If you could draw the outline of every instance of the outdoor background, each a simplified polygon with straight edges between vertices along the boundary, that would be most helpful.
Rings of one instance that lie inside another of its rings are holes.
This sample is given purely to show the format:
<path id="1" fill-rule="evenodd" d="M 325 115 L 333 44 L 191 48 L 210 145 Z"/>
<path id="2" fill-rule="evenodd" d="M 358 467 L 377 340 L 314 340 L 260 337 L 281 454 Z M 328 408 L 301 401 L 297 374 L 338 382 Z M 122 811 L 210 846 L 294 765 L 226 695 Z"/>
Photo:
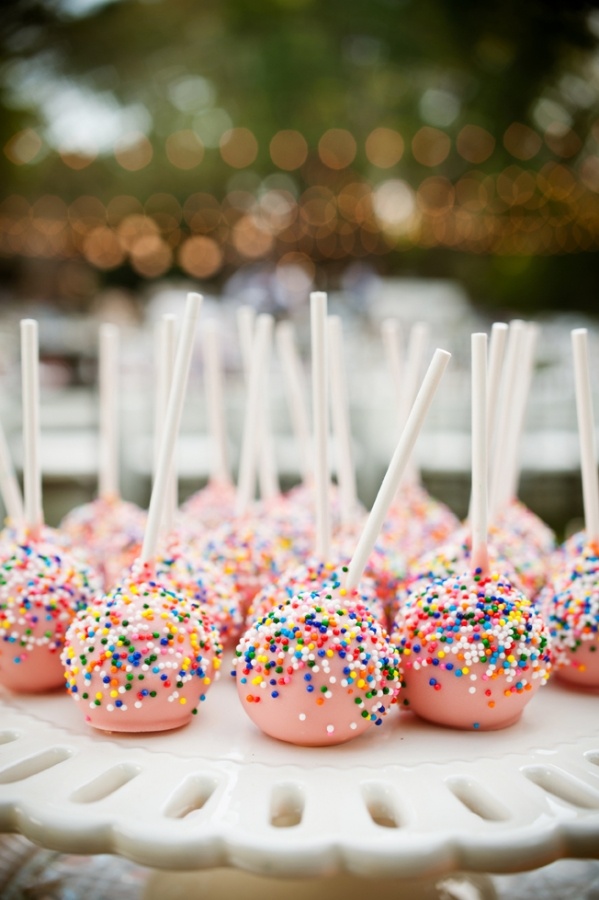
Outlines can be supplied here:
<path id="1" fill-rule="evenodd" d="M 389 314 L 400 319 L 405 339 L 414 320 L 428 320 L 432 346 L 444 346 L 455 354 L 444 393 L 433 410 L 421 451 L 426 483 L 462 514 L 467 506 L 469 470 L 469 333 L 515 316 L 537 319 L 542 329 L 524 442 L 522 496 L 561 530 L 581 512 L 569 329 L 586 324 L 597 360 L 599 201 L 599 4 L 580 0 L 501 0 L 107 0 L 12 0 L 0 7 L 0 410 L 19 465 L 20 402 L 18 319 L 27 314 L 39 318 L 42 359 L 45 494 L 51 520 L 95 491 L 96 353 L 98 321 L 112 319 L 125 329 L 122 396 L 124 493 L 146 501 L 151 467 L 152 396 L 152 324 L 163 311 L 179 311 L 186 290 L 200 290 L 222 325 L 228 383 L 227 402 L 233 457 L 238 447 L 244 398 L 234 312 L 241 302 L 295 321 L 303 357 L 308 362 L 307 302 L 310 289 L 327 289 L 332 310 L 344 316 L 357 464 L 362 497 L 371 501 L 394 441 L 393 397 L 381 349 L 380 323 Z M 298 477 L 293 450 L 282 441 L 290 427 L 276 369 L 272 402 L 283 483 Z M 207 477 L 207 450 L 194 442 L 181 450 L 182 494 Z M 189 390 L 199 412 L 185 426 L 198 436 L 203 427 L 200 359 Z"/>

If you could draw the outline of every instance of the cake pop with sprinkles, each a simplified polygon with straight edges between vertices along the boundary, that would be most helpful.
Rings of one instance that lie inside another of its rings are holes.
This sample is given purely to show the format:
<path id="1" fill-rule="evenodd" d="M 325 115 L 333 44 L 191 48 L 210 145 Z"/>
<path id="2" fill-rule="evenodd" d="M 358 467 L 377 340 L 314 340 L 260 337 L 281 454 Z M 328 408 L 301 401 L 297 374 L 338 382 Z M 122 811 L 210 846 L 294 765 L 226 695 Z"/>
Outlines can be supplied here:
<path id="1" fill-rule="evenodd" d="M 473 437 L 471 526 L 472 530 L 472 552 L 470 568 L 460 574 L 435 580 L 422 593 L 412 595 L 398 615 L 393 640 L 400 652 L 405 704 L 419 716 L 435 723 L 461 729 L 488 730 L 507 727 L 518 720 L 525 706 L 539 687 L 547 681 L 551 668 L 548 627 L 531 602 L 506 579 L 490 570 L 487 551 L 487 442 L 486 419 L 486 335 L 474 334 L 472 338 L 472 433 Z"/>
<path id="2" fill-rule="evenodd" d="M 41 471 L 39 461 L 39 380 L 37 321 L 24 320 L 21 324 L 23 390 L 23 427 L 25 500 L 23 521 L 18 524 L 12 537 L 4 541 L 0 558 L 0 683 L 15 692 L 32 693 L 48 691 L 60 687 L 63 679 L 60 655 L 66 632 L 78 609 L 92 601 L 101 588 L 100 580 L 92 570 L 48 538 L 48 530 L 44 528 L 41 498 Z"/>
<path id="3" fill-rule="evenodd" d="M 544 595 L 544 607 L 549 620 L 558 678 L 581 687 L 599 687 L 599 478 L 597 473 L 595 432 L 588 348 L 588 334 L 586 329 L 574 329 L 572 333 L 577 411 L 581 464 L 585 523 L 584 538 L 579 536 L 570 544 L 569 553 L 563 553 L 563 567 L 555 573 L 551 587 Z M 579 555 L 572 557 L 571 549 L 581 546 Z"/>
<path id="4" fill-rule="evenodd" d="M 358 736 L 373 724 L 380 725 L 399 692 L 397 660 L 385 631 L 361 602 L 357 588 L 366 562 L 427 408 L 449 356 L 439 350 L 432 375 L 423 389 L 425 395 L 399 444 L 344 580 L 323 589 L 321 580 L 317 590 L 298 591 L 258 620 L 244 635 L 238 645 L 234 662 L 238 693 L 243 707 L 254 723 L 265 733 L 280 740 L 306 746 L 323 746 L 341 743 Z M 326 294 L 313 294 L 311 300 L 312 321 L 315 471 L 317 506 L 317 550 L 324 561 L 330 556 L 327 542 L 330 538 L 327 501 L 327 472 L 325 348 Z"/>
<path id="5" fill-rule="evenodd" d="M 118 382 L 119 332 L 115 325 L 104 324 L 100 327 L 99 348 L 100 444 L 99 487 L 97 498 L 70 511 L 61 523 L 60 530 L 70 541 L 74 547 L 84 548 L 91 563 L 102 576 L 105 589 L 109 589 L 120 574 L 130 566 L 139 553 L 143 538 L 146 515 L 138 506 L 125 500 L 120 496 L 119 481 L 119 456 L 118 399 L 120 395 Z"/>
<path id="6" fill-rule="evenodd" d="M 80 612 L 70 628 L 62 655 L 68 693 L 81 706 L 87 723 L 96 729 L 121 732 L 147 732 L 177 728 L 187 723 L 205 697 L 218 669 L 222 650 L 217 629 L 210 616 L 201 607 L 162 583 L 156 574 L 156 557 L 163 512 L 172 480 L 172 460 L 181 417 L 201 296 L 189 293 L 164 425 L 162 444 L 152 489 L 147 525 L 140 557 L 127 577 L 107 595 Z"/>

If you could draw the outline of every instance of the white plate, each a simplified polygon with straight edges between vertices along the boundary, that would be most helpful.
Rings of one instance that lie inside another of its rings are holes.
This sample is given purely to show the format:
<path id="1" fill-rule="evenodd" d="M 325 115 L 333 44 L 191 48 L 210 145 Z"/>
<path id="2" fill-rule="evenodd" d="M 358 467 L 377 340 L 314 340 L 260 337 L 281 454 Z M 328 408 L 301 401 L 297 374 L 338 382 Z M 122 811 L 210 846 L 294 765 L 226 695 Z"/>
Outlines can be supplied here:
<path id="1" fill-rule="evenodd" d="M 467 733 L 429 726 L 407 713 L 392 713 L 383 724 L 351 743 L 334 748 L 300 748 L 274 741 L 258 732 L 242 711 L 233 682 L 225 671 L 190 726 L 177 732 L 126 736 L 95 732 L 84 724 L 78 705 L 62 693 L 30 697 L 0 693 L 0 830 L 16 831 L 49 848 L 76 853 L 116 853 L 146 866 L 186 870 L 229 865 L 258 873 L 292 877 L 350 872 L 366 876 L 416 877 L 460 870 L 506 872 L 538 867 L 562 857 L 599 857 L 599 692 L 576 692 L 554 681 L 538 693 L 516 725 L 501 732 Z"/>

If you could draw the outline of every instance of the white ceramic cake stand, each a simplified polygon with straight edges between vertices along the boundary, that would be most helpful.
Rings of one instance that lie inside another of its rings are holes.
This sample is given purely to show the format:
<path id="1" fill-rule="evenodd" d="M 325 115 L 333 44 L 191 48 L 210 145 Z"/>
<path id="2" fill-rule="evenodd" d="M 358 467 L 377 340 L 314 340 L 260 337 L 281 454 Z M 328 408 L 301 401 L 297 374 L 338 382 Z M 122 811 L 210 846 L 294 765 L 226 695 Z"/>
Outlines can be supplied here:
<path id="1" fill-rule="evenodd" d="M 185 870 L 229 866 L 264 874 L 292 877 L 353 873 L 370 877 L 428 877 L 458 870 L 508 872 L 538 867 L 565 856 L 593 858 L 599 856 L 599 693 L 575 692 L 555 681 L 539 692 L 516 725 L 500 732 L 466 733 L 429 726 L 407 713 L 395 713 L 356 741 L 336 748 L 308 749 L 279 743 L 259 733 L 241 709 L 233 682 L 225 671 L 190 726 L 176 732 L 135 736 L 97 733 L 85 725 L 80 707 L 62 693 L 34 697 L 0 694 L 0 830 L 17 832 L 49 848 L 71 853 L 115 853 L 150 867 Z"/>

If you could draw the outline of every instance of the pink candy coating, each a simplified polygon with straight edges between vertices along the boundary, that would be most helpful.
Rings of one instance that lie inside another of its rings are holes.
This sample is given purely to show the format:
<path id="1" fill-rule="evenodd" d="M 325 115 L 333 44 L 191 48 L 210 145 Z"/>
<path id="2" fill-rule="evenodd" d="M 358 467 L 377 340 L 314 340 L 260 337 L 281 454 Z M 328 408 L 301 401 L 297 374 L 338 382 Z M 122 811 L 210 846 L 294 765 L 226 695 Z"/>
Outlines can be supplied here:
<path id="1" fill-rule="evenodd" d="M 547 681 L 551 668 L 548 627 L 531 602 L 500 576 L 466 572 L 442 581 L 435 581 L 421 594 L 412 596 L 398 615 L 392 637 L 400 653 L 405 700 L 410 709 L 423 718 L 438 724 L 463 729 L 486 730 L 508 727 L 519 718 L 525 705 L 539 687 Z"/>
<path id="2" fill-rule="evenodd" d="M 561 679 L 585 687 L 599 687 L 599 546 L 588 542 L 577 559 L 566 557 L 563 570 L 555 577 L 552 588 L 543 595 L 543 607 L 549 622 L 556 666 L 556 673 Z"/>
<path id="3" fill-rule="evenodd" d="M 238 645 L 234 662 L 238 691 L 243 707 L 255 724 L 265 733 L 281 741 L 308 746 L 325 746 L 345 742 L 361 734 L 373 724 L 380 725 L 391 704 L 395 702 L 399 687 L 397 657 L 379 623 L 359 602 L 359 597 L 333 590 L 319 593 L 303 592 L 273 609 L 245 633 Z"/>
<path id="4" fill-rule="evenodd" d="M 73 699 L 81 705 L 86 721 L 96 729 L 120 732 L 146 732 L 178 728 L 189 721 L 212 683 L 219 666 L 222 649 L 216 627 L 207 613 L 159 583 L 148 565 L 135 569 L 129 577 L 109 594 L 82 610 L 68 630 L 62 655 L 67 689 Z"/>
<path id="5" fill-rule="evenodd" d="M 47 691 L 62 686 L 63 672 L 60 656 L 67 630 L 78 609 L 92 602 L 102 588 L 96 574 L 54 543 L 40 542 L 24 537 L 19 541 L 4 547 L 0 563 L 0 683 L 16 692 L 30 693 Z"/>

